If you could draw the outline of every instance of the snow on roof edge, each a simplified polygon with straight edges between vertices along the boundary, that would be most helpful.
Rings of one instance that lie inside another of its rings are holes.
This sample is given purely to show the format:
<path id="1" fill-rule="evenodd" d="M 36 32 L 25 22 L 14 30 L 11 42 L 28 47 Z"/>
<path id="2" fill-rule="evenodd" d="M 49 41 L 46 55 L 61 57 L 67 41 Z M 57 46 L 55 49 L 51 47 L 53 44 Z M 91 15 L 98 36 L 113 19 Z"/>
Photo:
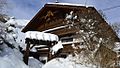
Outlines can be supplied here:
<path id="1" fill-rule="evenodd" d="M 66 3 L 55 3 L 49 2 L 46 4 L 51 4 L 58 5 L 62 5 L 75 6 L 82 6 L 89 7 L 93 7 L 93 5 L 88 5 L 82 4 L 78 4 Z"/>

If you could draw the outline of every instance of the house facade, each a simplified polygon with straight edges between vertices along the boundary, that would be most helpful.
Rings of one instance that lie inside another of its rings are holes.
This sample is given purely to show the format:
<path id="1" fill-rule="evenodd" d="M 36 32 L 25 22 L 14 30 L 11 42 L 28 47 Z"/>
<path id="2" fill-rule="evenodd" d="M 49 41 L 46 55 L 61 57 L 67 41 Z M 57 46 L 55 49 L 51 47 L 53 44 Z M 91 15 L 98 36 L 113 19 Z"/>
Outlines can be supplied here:
<path id="1" fill-rule="evenodd" d="M 54 34 L 58 36 L 60 41 L 62 41 L 63 49 L 60 51 L 59 56 L 64 57 L 75 52 L 76 51 L 78 53 L 87 49 L 91 51 L 93 51 L 101 46 L 101 45 L 104 46 L 109 49 L 113 49 L 114 47 L 114 43 L 120 41 L 116 34 L 104 19 L 96 9 L 92 6 L 87 6 L 78 4 L 60 3 L 48 3 L 44 5 L 44 6 L 33 18 L 23 29 L 22 32 L 33 31 L 37 31 L 41 32 Z M 37 52 L 45 52 L 43 49 L 43 51 L 39 49 L 39 51 Z M 47 53 L 51 52 L 48 49 Z M 41 55 L 38 56 L 42 56 L 42 53 L 38 53 Z M 50 49 L 52 47 L 51 45 Z M 47 56 L 47 55 L 48 54 L 44 55 Z M 113 52 L 112 50 L 111 53 Z"/>

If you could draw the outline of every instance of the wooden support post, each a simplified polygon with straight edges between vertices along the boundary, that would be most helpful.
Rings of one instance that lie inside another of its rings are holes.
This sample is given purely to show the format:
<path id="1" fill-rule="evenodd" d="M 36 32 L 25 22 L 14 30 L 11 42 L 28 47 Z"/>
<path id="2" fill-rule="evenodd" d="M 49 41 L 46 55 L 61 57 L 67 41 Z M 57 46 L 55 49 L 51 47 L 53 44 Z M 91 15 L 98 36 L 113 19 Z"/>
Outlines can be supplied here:
<path id="1" fill-rule="evenodd" d="M 48 52 L 49 50 L 48 54 L 48 58 L 47 61 L 49 61 L 51 59 L 50 48 L 49 48 Z"/>
<path id="2" fill-rule="evenodd" d="M 27 42 L 26 51 L 25 50 L 23 59 L 24 63 L 28 65 L 29 56 L 30 48 L 30 42 Z"/>
<path id="3" fill-rule="evenodd" d="M 52 59 L 52 55 L 50 51 L 50 46 L 49 48 L 48 52 L 49 50 L 48 55 L 48 60 L 47 61 L 51 60 Z"/>

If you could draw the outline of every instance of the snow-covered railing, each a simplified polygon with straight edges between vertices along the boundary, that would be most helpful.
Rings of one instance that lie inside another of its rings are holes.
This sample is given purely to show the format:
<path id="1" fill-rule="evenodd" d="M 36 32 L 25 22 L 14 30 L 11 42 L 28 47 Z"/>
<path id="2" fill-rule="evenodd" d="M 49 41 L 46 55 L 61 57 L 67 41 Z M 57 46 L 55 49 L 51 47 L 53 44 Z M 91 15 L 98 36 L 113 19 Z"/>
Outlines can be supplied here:
<path id="1" fill-rule="evenodd" d="M 58 41 L 59 40 L 58 36 L 54 34 L 46 33 L 35 31 L 30 31 L 26 32 L 26 37 L 25 38 L 33 39 L 46 41 Z"/>

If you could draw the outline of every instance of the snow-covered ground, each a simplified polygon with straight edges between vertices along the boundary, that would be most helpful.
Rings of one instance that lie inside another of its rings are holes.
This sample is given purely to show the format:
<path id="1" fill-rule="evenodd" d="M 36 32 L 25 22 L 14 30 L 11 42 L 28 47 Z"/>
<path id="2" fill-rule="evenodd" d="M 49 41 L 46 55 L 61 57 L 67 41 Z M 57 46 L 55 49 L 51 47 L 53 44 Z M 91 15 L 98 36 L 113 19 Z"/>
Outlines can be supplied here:
<path id="1" fill-rule="evenodd" d="M 73 57 L 69 57 L 69 56 L 66 58 L 56 58 L 52 60 L 45 64 L 42 68 L 97 68 L 95 66 L 91 65 L 87 66 L 83 64 L 80 64 L 79 62 L 79 64 L 73 61 Z"/>
<path id="2" fill-rule="evenodd" d="M 9 47 L 5 48 L 4 49 L 0 55 L 0 68 L 29 68 L 27 65 L 26 66 L 22 60 L 22 55 L 18 50 L 9 48 Z"/>

